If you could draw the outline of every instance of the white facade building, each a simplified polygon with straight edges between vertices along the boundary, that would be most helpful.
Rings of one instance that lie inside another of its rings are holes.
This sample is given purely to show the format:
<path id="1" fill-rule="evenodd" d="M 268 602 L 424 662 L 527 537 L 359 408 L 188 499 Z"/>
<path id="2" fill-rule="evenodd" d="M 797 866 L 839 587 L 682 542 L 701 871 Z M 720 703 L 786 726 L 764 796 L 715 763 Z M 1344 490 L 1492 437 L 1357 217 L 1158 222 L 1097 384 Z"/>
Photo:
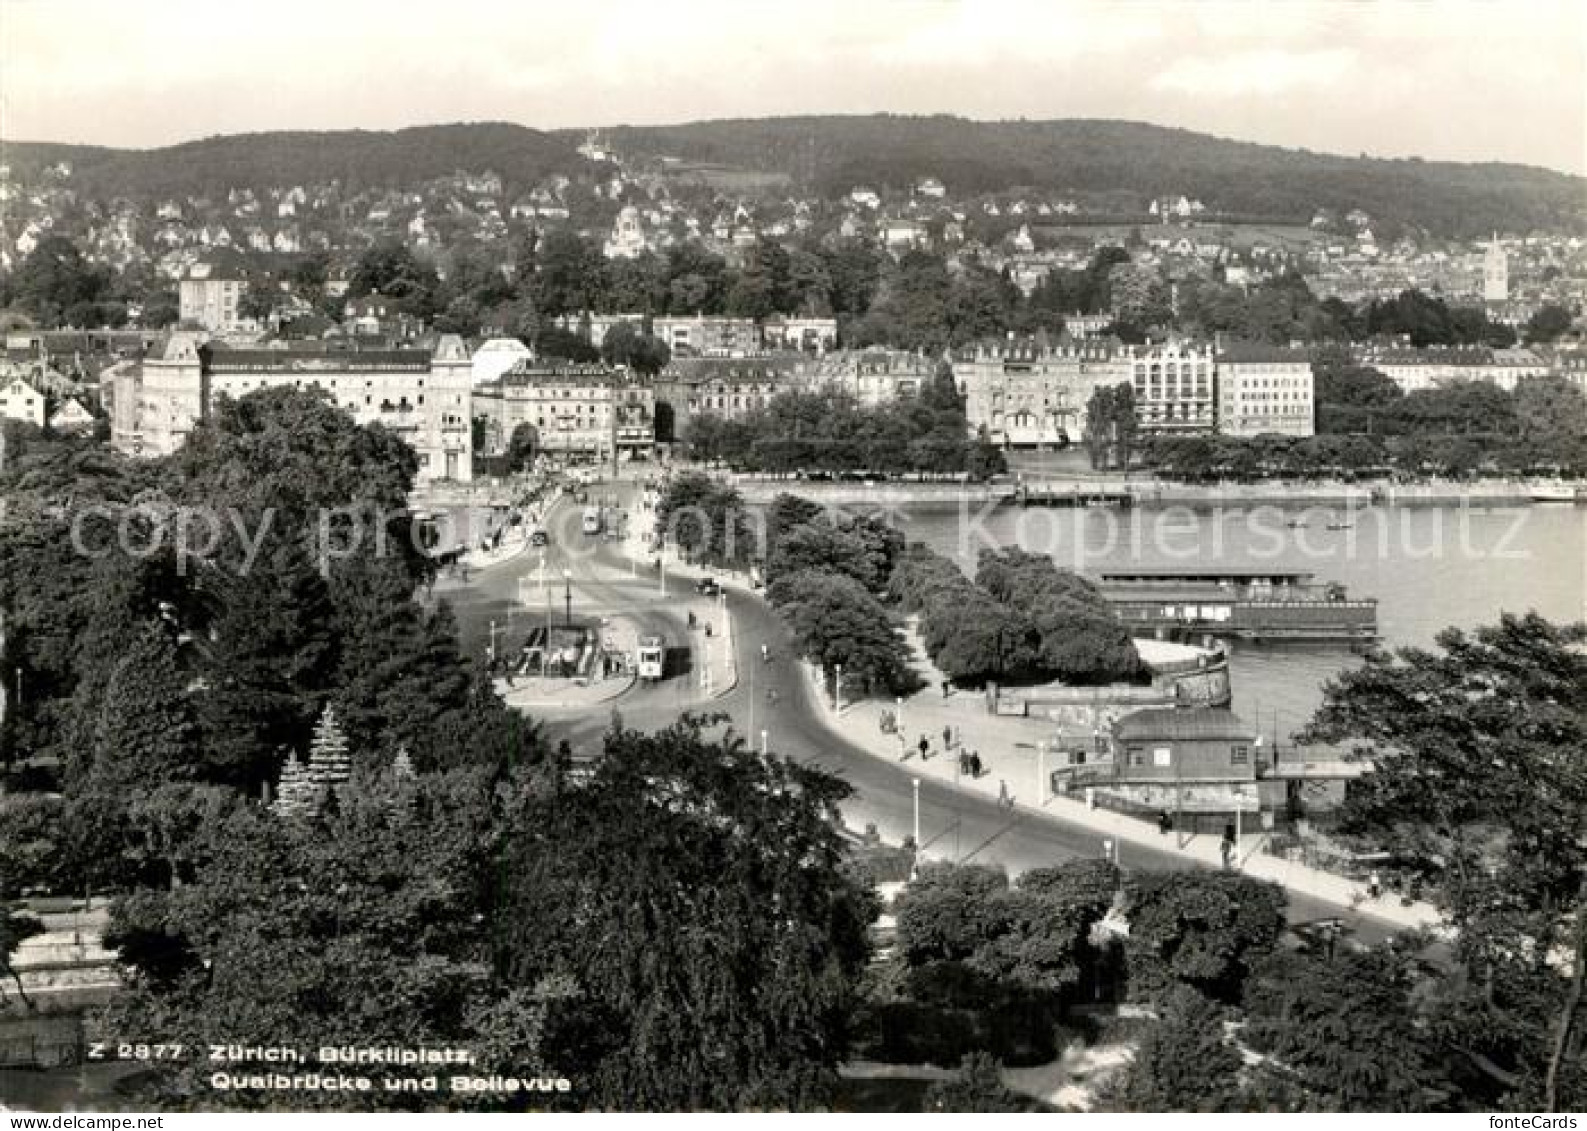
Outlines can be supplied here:
<path id="1" fill-rule="evenodd" d="M 409 443 L 418 455 L 420 481 L 442 479 L 466 481 L 472 478 L 471 413 L 472 369 L 468 352 L 457 335 L 443 336 L 433 348 L 337 350 L 314 348 L 228 349 L 205 344 L 199 334 L 182 332 L 173 335 L 161 356 L 144 360 L 141 378 L 117 387 L 114 441 L 118 448 L 136 455 L 161 456 L 175 452 L 207 416 L 217 396 L 239 398 L 257 390 L 284 386 L 323 389 L 360 424 L 381 423 Z M 126 394 L 134 394 L 136 407 L 129 418 L 120 402 Z"/>
<path id="2" fill-rule="evenodd" d="M 1128 347 L 1124 354 L 1134 395 L 1137 422 L 1144 433 L 1191 434 L 1212 432 L 1215 420 L 1215 361 L 1210 347 L 1179 343 L 1170 343 L 1162 346 Z"/>
<path id="3" fill-rule="evenodd" d="M 0 419 L 19 421 L 41 427 L 45 424 L 46 407 L 44 394 L 27 381 L 19 377 L 10 377 L 0 383 Z"/>
<path id="4" fill-rule="evenodd" d="M 1305 438 L 1315 433 L 1314 381 L 1310 358 L 1304 350 L 1241 344 L 1229 347 L 1218 354 L 1216 379 L 1218 431 L 1239 438 L 1271 433 Z"/>
<path id="5" fill-rule="evenodd" d="M 179 318 L 182 325 L 216 333 L 226 333 L 257 328 L 257 324 L 240 316 L 239 307 L 246 284 L 240 273 L 224 271 L 220 268 L 201 263 L 193 265 L 179 283 Z"/>

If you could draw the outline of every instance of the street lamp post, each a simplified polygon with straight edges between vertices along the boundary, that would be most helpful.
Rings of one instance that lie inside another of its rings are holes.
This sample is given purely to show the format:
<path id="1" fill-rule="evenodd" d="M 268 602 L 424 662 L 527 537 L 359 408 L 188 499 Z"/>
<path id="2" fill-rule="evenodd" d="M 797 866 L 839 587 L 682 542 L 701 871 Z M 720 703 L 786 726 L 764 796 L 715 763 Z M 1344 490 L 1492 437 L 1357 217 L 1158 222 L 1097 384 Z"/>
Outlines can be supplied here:
<path id="1" fill-rule="evenodd" d="M 763 729 L 760 731 L 761 745 L 761 754 L 764 756 L 768 755 L 769 749 L 768 730 Z"/>
<path id="2" fill-rule="evenodd" d="M 498 629 L 496 620 L 492 618 L 489 623 L 489 641 L 487 651 L 487 657 L 493 667 L 496 659 L 496 640 Z"/>
<path id="3" fill-rule="evenodd" d="M 835 667 L 834 700 L 835 698 L 835 713 L 840 716 L 842 712 L 841 684 L 842 670 L 842 665 L 838 663 Z"/>
<path id="4" fill-rule="evenodd" d="M 914 858 L 912 864 L 911 879 L 918 878 L 918 868 L 921 844 L 920 807 L 920 778 L 912 778 L 913 804 L 913 824 Z"/>
<path id="5" fill-rule="evenodd" d="M 564 568 L 563 573 L 565 585 L 565 625 L 570 628 L 572 624 L 571 613 L 571 571 Z"/>

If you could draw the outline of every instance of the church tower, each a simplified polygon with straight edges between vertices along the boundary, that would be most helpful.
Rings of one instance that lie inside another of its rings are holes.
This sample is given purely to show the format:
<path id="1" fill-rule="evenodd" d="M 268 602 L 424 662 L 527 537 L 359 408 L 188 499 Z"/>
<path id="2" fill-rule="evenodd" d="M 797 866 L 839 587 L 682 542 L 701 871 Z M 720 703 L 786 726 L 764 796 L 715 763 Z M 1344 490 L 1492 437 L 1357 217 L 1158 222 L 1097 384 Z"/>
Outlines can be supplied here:
<path id="1" fill-rule="evenodd" d="M 1487 303 L 1502 303 L 1508 301 L 1508 267 L 1507 256 L 1495 233 L 1485 253 L 1483 263 L 1483 298 Z"/>

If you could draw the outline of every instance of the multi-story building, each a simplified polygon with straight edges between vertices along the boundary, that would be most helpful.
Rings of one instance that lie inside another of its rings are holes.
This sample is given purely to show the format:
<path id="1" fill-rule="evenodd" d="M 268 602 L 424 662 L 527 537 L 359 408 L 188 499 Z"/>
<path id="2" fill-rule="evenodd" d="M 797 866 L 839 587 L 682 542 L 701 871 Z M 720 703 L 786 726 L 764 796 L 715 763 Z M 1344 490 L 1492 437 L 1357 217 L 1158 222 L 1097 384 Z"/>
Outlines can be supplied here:
<path id="1" fill-rule="evenodd" d="M 46 419 L 46 398 L 40 390 L 34 388 L 30 382 L 19 376 L 11 376 L 0 380 L 0 419 L 19 421 L 42 427 Z"/>
<path id="2" fill-rule="evenodd" d="M 1239 343 L 1222 348 L 1217 355 L 1216 392 L 1218 431 L 1224 434 L 1243 437 L 1269 433 L 1300 437 L 1314 435 L 1314 383 L 1310 357 L 1304 350 Z"/>
<path id="3" fill-rule="evenodd" d="M 761 322 L 762 343 L 767 350 L 792 350 L 821 354 L 836 348 L 838 330 L 836 318 L 773 315 Z"/>
<path id="4" fill-rule="evenodd" d="M 144 359 L 140 374 L 127 373 L 116 388 L 113 435 L 116 446 L 133 454 L 159 456 L 174 453 L 209 413 L 217 396 L 239 398 L 260 389 L 283 387 L 326 390 L 331 400 L 361 424 L 381 423 L 416 449 L 420 480 L 443 479 L 465 481 L 472 478 L 470 418 L 471 364 L 461 338 L 446 334 L 431 348 L 328 349 L 321 345 L 288 344 L 278 348 L 228 349 L 188 331 L 173 334 L 161 356 Z M 129 414 L 124 403 L 130 398 L 136 406 Z"/>
<path id="5" fill-rule="evenodd" d="M 761 350 L 760 333 L 753 319 L 706 315 L 684 316 L 668 315 L 649 318 L 651 333 L 665 343 L 676 357 L 748 357 Z M 564 314 L 554 323 L 563 330 L 584 335 L 597 350 L 603 346 L 608 333 L 618 324 L 630 324 L 640 329 L 646 322 L 648 317 L 640 313 L 596 314 L 586 312 L 582 315 Z"/>
<path id="6" fill-rule="evenodd" d="M 1376 369 L 1395 382 L 1404 392 L 1409 393 L 1456 381 L 1485 381 L 1511 392 L 1522 377 L 1542 375 L 1549 371 L 1548 362 L 1534 351 L 1524 348 L 1494 349 L 1483 346 L 1416 348 L 1407 347 L 1369 348 L 1356 351 L 1359 364 Z"/>
<path id="7" fill-rule="evenodd" d="M 865 405 L 874 406 L 919 394 L 936 371 L 937 361 L 921 354 L 902 350 L 873 348 L 835 352 L 827 355 L 806 370 L 805 379 L 810 387 L 836 390 L 846 393 Z"/>
<path id="8" fill-rule="evenodd" d="M 598 365 L 542 365 L 525 361 L 474 390 L 474 412 L 485 419 L 488 450 L 502 452 L 519 425 L 533 428 L 535 451 L 569 463 L 601 463 L 613 460 L 648 460 L 655 446 L 656 391 L 648 381 Z"/>
<path id="9" fill-rule="evenodd" d="M 220 264 L 201 263 L 193 265 L 178 282 L 179 317 L 181 325 L 219 334 L 256 329 L 258 324 L 241 316 L 239 309 L 246 283 L 243 273 L 238 269 Z"/>
<path id="10" fill-rule="evenodd" d="M 694 419 L 707 414 L 733 420 L 763 407 L 779 393 L 801 386 L 809 362 L 802 355 L 786 353 L 743 359 L 703 358 L 675 358 L 655 381 L 656 417 L 656 439 L 660 442 L 687 441 Z"/>
<path id="11" fill-rule="evenodd" d="M 1194 434 L 1212 432 L 1215 422 L 1215 361 L 1210 347 L 1178 342 L 1162 345 L 1124 348 L 1122 359 L 1128 367 L 1128 379 L 1133 389 L 1137 423 L 1144 434 Z"/>
<path id="12" fill-rule="evenodd" d="M 692 316 L 666 316 L 653 318 L 653 333 L 668 345 L 674 356 L 717 357 L 748 357 L 760 350 L 760 337 L 755 321 L 747 318 L 696 315 Z"/>
<path id="13" fill-rule="evenodd" d="M 1099 386 L 1127 383 L 1131 379 L 1127 360 L 1106 344 L 1067 344 L 1051 346 L 1026 341 L 986 344 L 960 352 L 953 360 L 954 377 L 965 400 L 967 419 L 972 432 L 984 428 L 991 442 L 1006 447 L 1060 446 L 1083 438 L 1090 399 Z"/>
<path id="14" fill-rule="evenodd" d="M 1563 349 L 1556 351 L 1550 368 L 1550 372 L 1561 377 L 1579 389 L 1587 397 L 1587 352 L 1579 349 Z"/>

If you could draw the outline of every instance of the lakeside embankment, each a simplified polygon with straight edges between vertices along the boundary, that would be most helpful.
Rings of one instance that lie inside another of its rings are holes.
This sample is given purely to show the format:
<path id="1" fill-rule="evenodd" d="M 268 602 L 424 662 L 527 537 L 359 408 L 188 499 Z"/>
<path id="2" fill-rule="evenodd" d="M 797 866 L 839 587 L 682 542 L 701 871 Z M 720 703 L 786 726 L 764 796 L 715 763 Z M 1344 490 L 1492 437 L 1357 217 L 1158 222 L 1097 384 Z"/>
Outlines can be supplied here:
<path id="1" fill-rule="evenodd" d="M 1349 483 L 1330 481 L 1239 484 L 1193 484 L 1117 478 L 1027 478 L 1015 483 L 964 484 L 884 481 L 837 482 L 733 476 L 733 483 L 747 503 L 767 504 L 777 495 L 788 491 L 829 506 L 917 506 L 1001 503 L 1011 505 L 1075 506 L 1110 505 L 1146 507 L 1243 505 L 1364 507 L 1374 505 L 1405 506 L 1527 506 L 1544 501 L 1569 503 L 1569 498 L 1538 499 L 1535 485 L 1511 480 L 1431 481 L 1424 483 Z M 1587 487 L 1576 488 L 1576 504 L 1587 503 Z"/>

